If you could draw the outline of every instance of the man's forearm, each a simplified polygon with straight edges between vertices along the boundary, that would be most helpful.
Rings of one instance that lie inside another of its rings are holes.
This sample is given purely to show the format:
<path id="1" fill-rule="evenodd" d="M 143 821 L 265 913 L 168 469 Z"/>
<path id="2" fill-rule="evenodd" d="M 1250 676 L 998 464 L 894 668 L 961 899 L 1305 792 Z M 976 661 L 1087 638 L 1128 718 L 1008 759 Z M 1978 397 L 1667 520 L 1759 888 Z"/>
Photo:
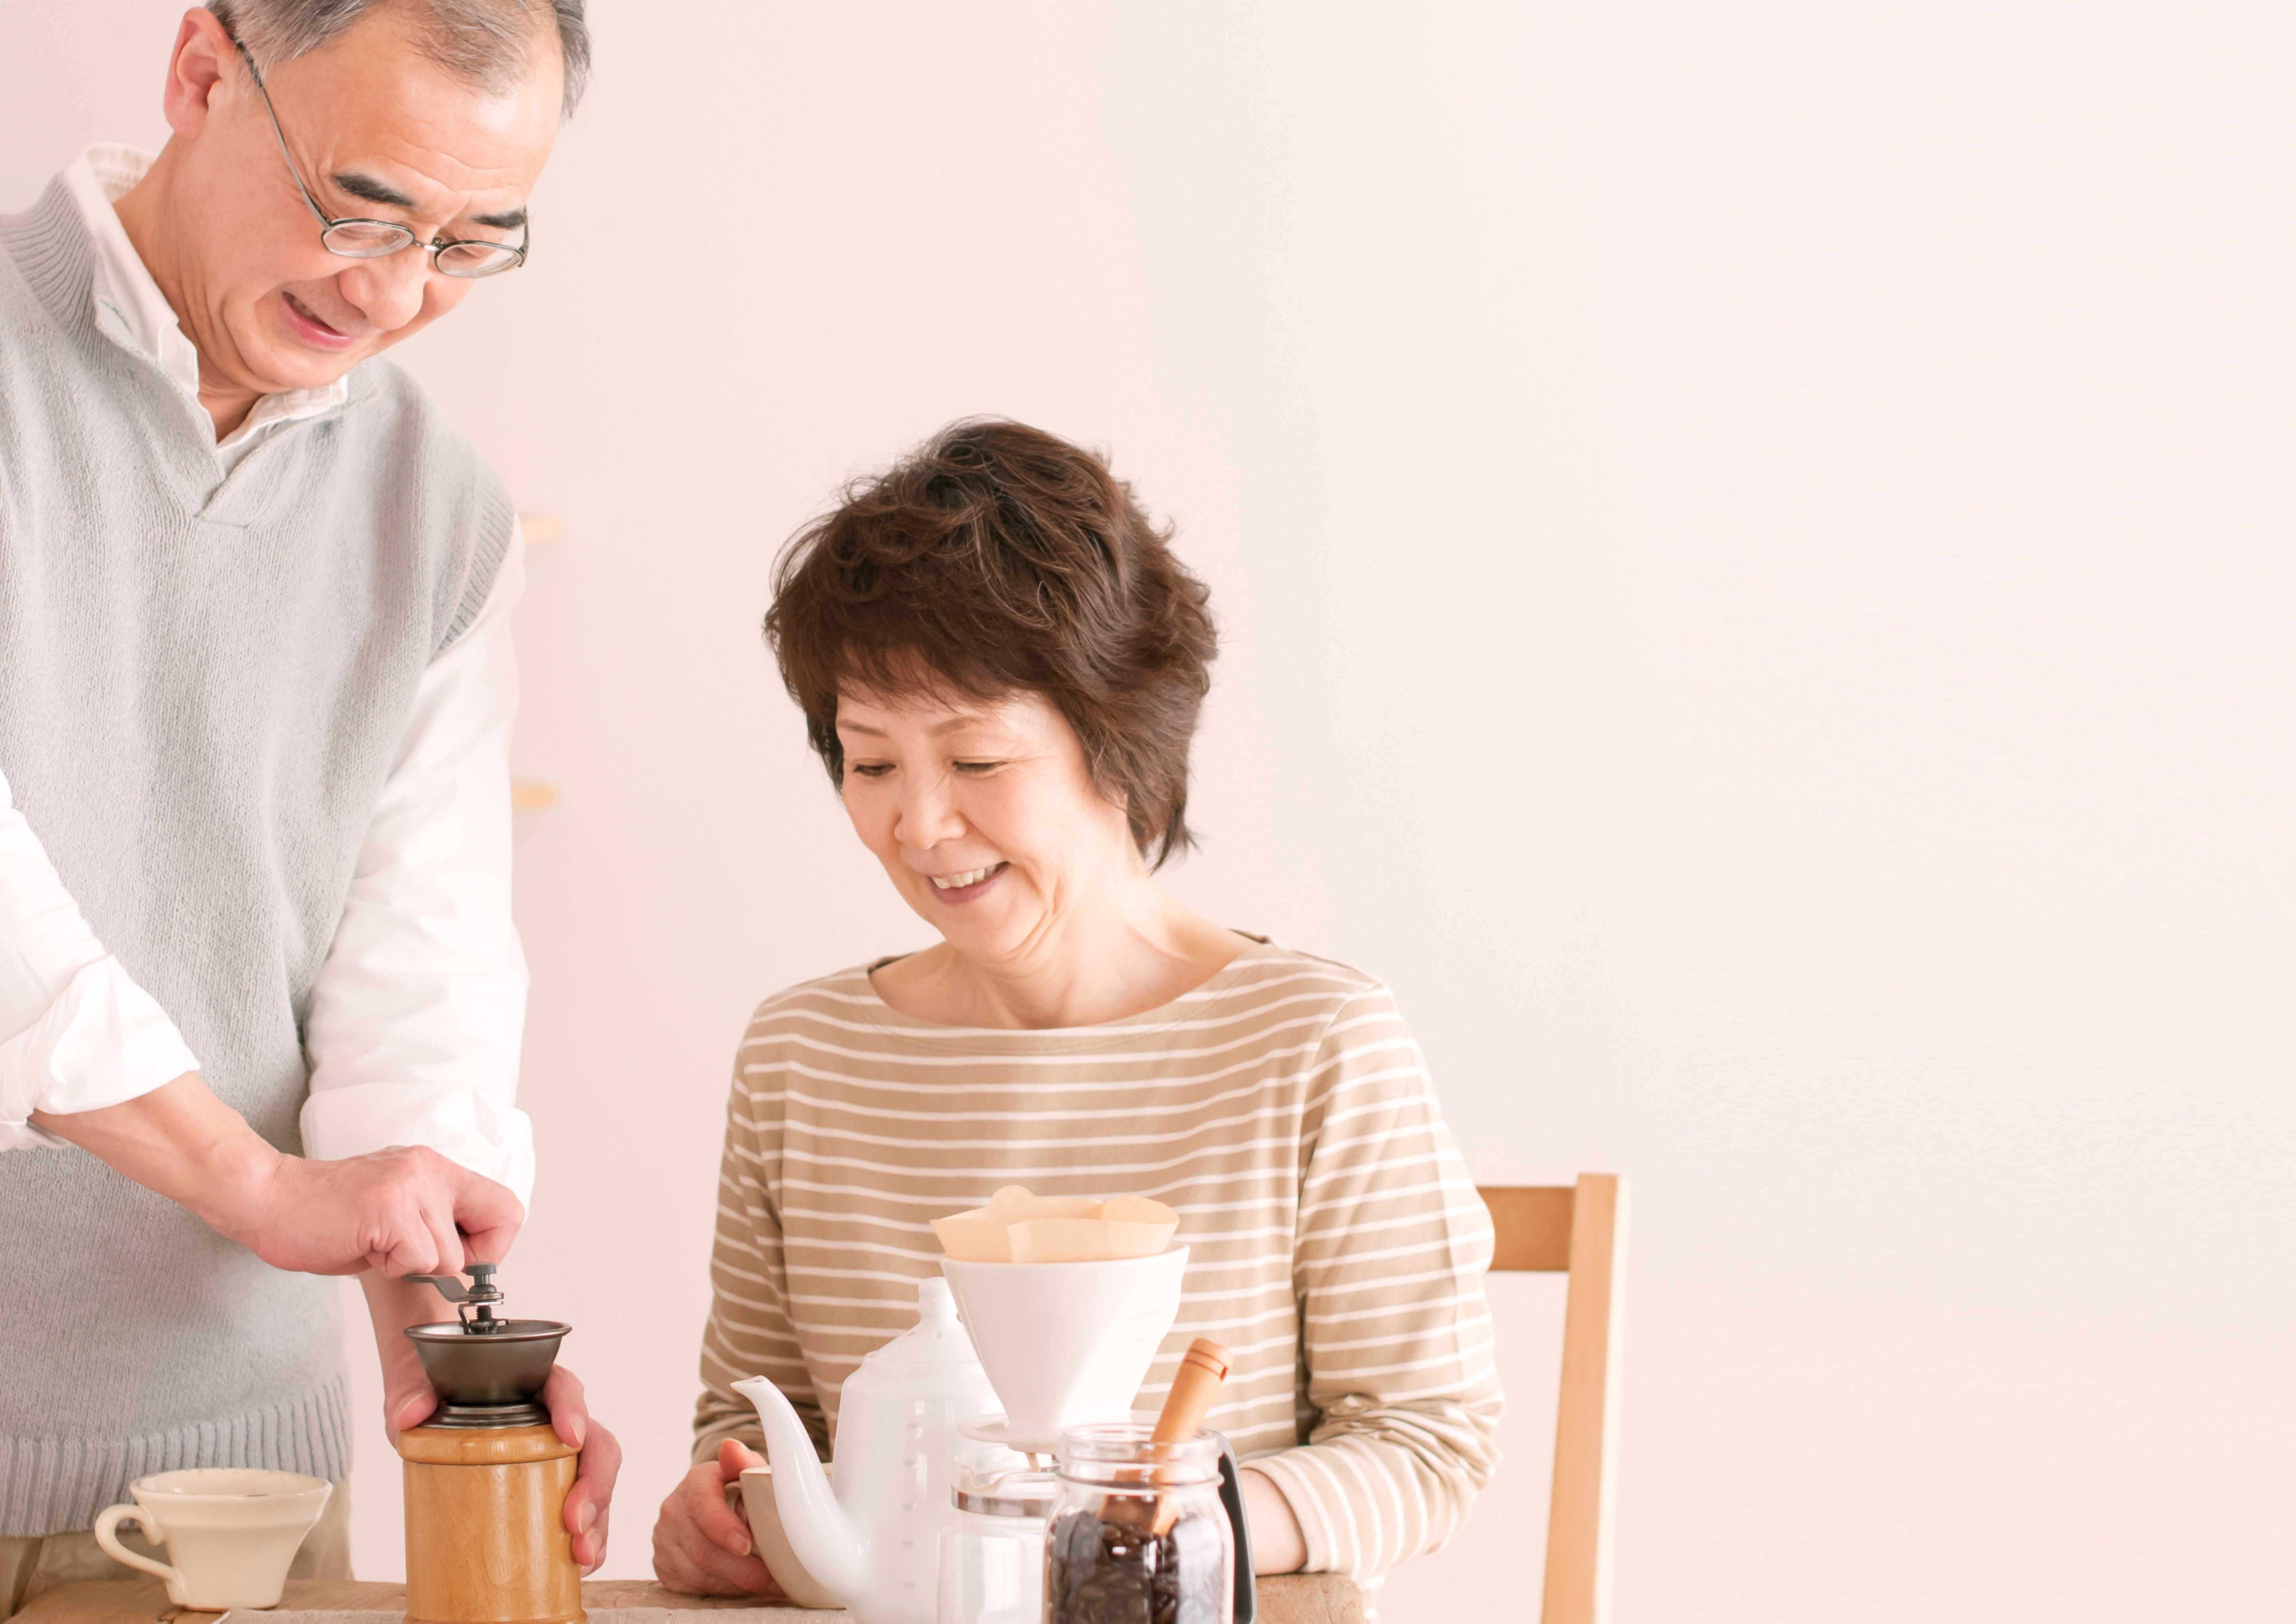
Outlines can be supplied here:
<path id="1" fill-rule="evenodd" d="M 512 1192 L 422 1146 L 396 1146 L 358 1156 L 316 1161 L 276 1151 L 209 1092 L 197 1074 L 187 1074 L 135 1100 L 80 1113 L 33 1115 L 37 1126 L 90 1152 L 121 1174 L 185 1207 L 220 1233 L 281 1269 L 336 1275 L 380 1269 L 391 1275 L 460 1270 L 469 1257 L 500 1262 L 523 1222 L 523 1207 Z"/>
<path id="2" fill-rule="evenodd" d="M 37 1125 L 88 1152 L 122 1175 L 184 1207 L 227 1238 L 249 1245 L 286 1156 L 258 1136 L 241 1116 L 216 1097 L 196 1073 L 186 1073 L 162 1087 L 123 1103 L 61 1116 L 36 1111 L 31 1119 Z"/>

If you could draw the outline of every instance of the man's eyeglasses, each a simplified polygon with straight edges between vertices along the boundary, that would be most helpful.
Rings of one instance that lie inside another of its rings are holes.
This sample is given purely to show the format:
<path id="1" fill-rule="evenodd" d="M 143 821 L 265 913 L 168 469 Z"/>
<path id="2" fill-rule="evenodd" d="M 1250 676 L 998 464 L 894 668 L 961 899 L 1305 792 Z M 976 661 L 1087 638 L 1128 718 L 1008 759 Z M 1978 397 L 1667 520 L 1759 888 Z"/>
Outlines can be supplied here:
<path id="1" fill-rule="evenodd" d="M 258 69 L 244 45 L 234 41 L 264 102 L 282 152 L 302 199 L 322 226 L 321 242 L 337 256 L 363 259 L 385 257 L 421 242 L 416 234 L 404 224 L 365 218 L 331 218 L 316 204 L 295 164 Z M 484 277 L 515 268 L 524 262 L 530 242 L 530 225 L 522 227 L 521 242 L 513 244 L 485 240 L 439 240 L 425 244 L 441 274 L 463 279 Z"/>

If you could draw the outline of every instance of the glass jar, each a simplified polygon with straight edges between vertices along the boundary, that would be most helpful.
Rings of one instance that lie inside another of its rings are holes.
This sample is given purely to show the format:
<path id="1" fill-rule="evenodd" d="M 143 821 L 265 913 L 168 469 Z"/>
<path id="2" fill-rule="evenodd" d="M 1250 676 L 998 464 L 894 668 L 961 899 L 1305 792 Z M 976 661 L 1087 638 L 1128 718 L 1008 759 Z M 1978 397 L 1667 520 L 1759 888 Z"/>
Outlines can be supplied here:
<path id="1" fill-rule="evenodd" d="M 993 1447 L 958 1454 L 953 1464 L 951 1495 L 957 1514 L 955 1523 L 939 1532 L 936 1624 L 1043 1624 L 1046 1531 L 1059 1485 L 1053 1472 L 1031 1468 L 1030 1461 L 1009 1449 Z"/>
<path id="2" fill-rule="evenodd" d="M 1064 1434 L 1059 1464 L 1060 1493 L 1053 1510 L 1046 1567 L 1046 1624 L 1229 1624 L 1234 1614 L 1234 1532 L 1219 1495 L 1221 1446 L 1218 1436 L 1206 1433 L 1177 1444 L 1152 1444 L 1151 1425 L 1130 1422 L 1079 1427 Z"/>

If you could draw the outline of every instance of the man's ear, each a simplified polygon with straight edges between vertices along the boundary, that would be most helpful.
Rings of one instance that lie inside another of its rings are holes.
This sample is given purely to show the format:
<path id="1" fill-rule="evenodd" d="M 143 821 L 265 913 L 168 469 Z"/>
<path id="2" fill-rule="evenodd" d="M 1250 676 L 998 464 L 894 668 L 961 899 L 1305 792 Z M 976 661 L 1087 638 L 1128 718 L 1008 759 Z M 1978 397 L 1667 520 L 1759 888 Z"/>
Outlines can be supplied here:
<path id="1" fill-rule="evenodd" d="M 201 6 L 184 14 L 170 58 L 163 99 L 165 117 L 174 135 L 186 141 L 196 140 L 204 128 L 214 101 L 227 75 L 239 66 L 238 50 L 213 12 Z"/>

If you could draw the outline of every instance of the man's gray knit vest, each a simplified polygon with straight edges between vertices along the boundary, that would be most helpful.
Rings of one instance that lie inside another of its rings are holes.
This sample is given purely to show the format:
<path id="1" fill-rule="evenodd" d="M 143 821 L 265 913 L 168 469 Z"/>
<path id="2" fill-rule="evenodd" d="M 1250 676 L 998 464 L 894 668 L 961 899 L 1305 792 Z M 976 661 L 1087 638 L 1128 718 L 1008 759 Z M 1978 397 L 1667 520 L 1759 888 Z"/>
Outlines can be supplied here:
<path id="1" fill-rule="evenodd" d="M 360 365 L 337 412 L 279 431 L 225 479 L 209 422 L 190 393 L 119 340 L 93 305 L 94 242 L 60 181 L 27 213 L 0 218 L 0 771 L 102 943 L 174 1018 L 216 1093 L 280 1150 L 299 1152 L 299 1113 L 308 1090 L 301 1025 L 422 675 L 483 605 L 512 532 L 512 510 L 498 482 L 400 371 L 379 361 Z M 350 1459 L 338 1284 L 277 1271 L 76 1148 L 0 1153 L 0 1538 L 85 1528 L 140 1474 L 199 1465 L 250 1465 L 344 1478 Z"/>

